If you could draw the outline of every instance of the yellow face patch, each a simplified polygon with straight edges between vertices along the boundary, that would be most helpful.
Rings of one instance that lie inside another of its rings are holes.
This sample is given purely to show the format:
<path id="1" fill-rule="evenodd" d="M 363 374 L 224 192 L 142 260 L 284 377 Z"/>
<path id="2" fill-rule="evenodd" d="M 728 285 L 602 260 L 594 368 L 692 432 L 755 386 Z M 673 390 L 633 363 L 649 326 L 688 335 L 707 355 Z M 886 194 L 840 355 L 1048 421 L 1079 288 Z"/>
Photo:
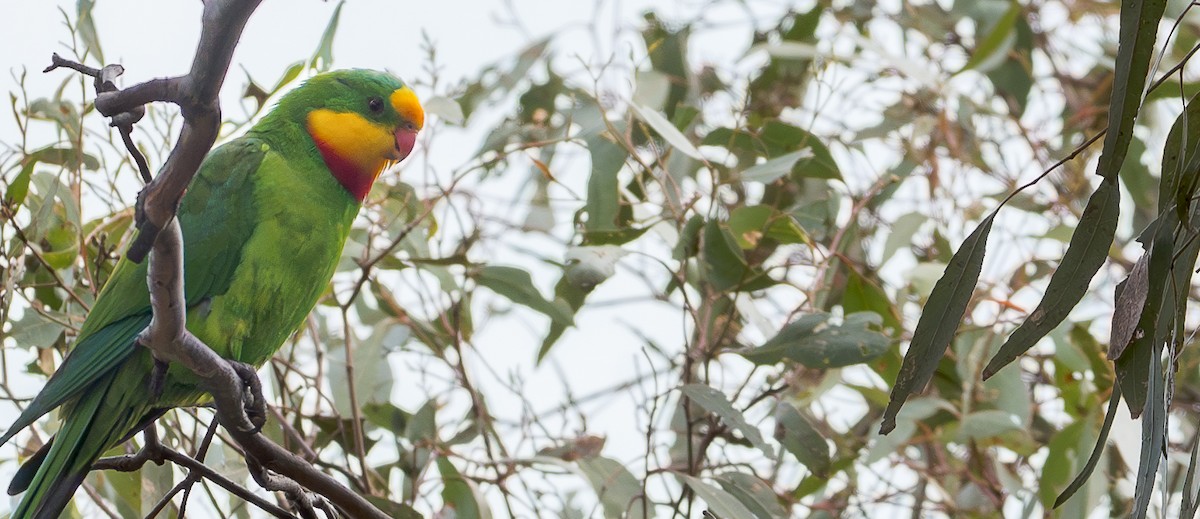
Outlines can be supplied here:
<path id="1" fill-rule="evenodd" d="M 395 138 L 390 128 L 370 121 L 358 114 L 349 112 L 340 113 L 325 109 L 311 111 L 307 118 L 307 129 L 324 153 L 332 153 L 361 172 L 369 174 L 374 178 L 386 165 L 387 157 L 395 147 Z"/>
<path id="2" fill-rule="evenodd" d="M 416 95 L 411 89 L 406 86 L 394 91 L 390 96 L 390 100 L 393 107 L 397 114 L 416 125 L 416 129 L 419 130 L 423 128 L 424 116 L 424 112 Z"/>

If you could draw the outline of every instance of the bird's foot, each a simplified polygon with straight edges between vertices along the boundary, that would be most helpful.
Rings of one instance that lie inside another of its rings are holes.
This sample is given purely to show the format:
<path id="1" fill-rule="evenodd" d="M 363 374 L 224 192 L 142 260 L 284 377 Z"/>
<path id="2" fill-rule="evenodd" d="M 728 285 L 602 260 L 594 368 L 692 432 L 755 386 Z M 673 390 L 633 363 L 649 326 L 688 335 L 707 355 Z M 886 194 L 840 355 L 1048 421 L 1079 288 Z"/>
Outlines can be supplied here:
<path id="1" fill-rule="evenodd" d="M 310 492 L 291 479 L 271 472 L 251 457 L 246 457 L 247 466 L 251 475 L 260 486 L 265 489 L 284 493 L 290 505 L 302 519 L 318 519 L 316 512 L 317 508 L 322 511 L 326 519 L 336 519 L 338 515 L 331 503 L 321 496 Z"/>
<path id="2" fill-rule="evenodd" d="M 154 357 L 153 367 L 149 384 L 149 390 L 154 401 L 158 401 L 163 394 L 169 363 Z"/>
<path id="3" fill-rule="evenodd" d="M 243 383 L 243 408 L 246 415 L 253 427 L 248 432 L 255 433 L 259 432 L 265 424 L 267 413 L 265 399 L 262 392 L 262 385 L 255 368 L 251 365 L 235 361 L 228 362 Z"/>

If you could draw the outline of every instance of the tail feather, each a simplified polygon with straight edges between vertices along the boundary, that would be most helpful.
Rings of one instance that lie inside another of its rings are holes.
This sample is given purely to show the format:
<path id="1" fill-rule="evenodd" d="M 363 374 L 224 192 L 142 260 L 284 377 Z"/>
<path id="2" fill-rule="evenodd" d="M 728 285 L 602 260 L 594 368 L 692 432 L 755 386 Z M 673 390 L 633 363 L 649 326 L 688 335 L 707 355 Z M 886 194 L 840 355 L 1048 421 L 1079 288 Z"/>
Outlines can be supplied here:
<path id="1" fill-rule="evenodd" d="M 95 385 L 94 390 L 80 395 L 79 399 L 64 406 L 64 423 L 41 460 L 36 460 L 41 451 L 28 464 L 36 470 L 27 483 L 28 489 L 10 519 L 53 519 L 58 517 L 70 502 L 77 488 L 81 485 L 95 460 L 106 450 L 117 443 L 134 424 L 145 414 L 135 402 L 137 391 L 122 390 L 127 384 L 118 384 L 118 373 L 113 373 Z M 17 486 L 19 477 L 14 479 L 13 487 Z"/>
<path id="2" fill-rule="evenodd" d="M 10 482 L 7 492 L 11 497 L 23 492 L 28 489 L 37 471 L 44 461 L 54 440 L 53 436 L 49 441 L 41 446 L 33 455 L 20 466 Z M 152 424 L 169 410 L 168 408 L 157 408 L 146 414 L 129 433 L 114 444 L 122 444 L 130 439 Z"/>
<path id="3" fill-rule="evenodd" d="M 86 470 L 81 472 L 70 474 L 53 482 L 44 494 L 40 506 L 34 516 L 35 519 L 59 519 L 66 507 L 71 501 L 76 490 L 83 482 L 87 474 Z"/>
<path id="4" fill-rule="evenodd" d="M 37 471 L 43 463 L 54 440 L 53 436 L 50 441 L 40 447 L 36 453 L 22 464 L 19 468 L 11 481 L 7 491 L 10 496 L 14 496 L 27 490 Z"/>

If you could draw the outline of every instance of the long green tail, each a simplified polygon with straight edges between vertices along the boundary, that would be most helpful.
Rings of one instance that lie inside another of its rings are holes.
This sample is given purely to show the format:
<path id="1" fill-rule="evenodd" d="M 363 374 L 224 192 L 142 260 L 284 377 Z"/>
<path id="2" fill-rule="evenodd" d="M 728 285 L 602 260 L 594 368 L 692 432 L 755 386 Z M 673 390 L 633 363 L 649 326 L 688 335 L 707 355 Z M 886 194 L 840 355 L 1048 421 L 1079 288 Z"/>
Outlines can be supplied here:
<path id="1" fill-rule="evenodd" d="M 62 414 L 66 419 L 33 477 L 20 503 L 12 514 L 11 519 L 57 519 L 70 501 L 89 471 L 92 464 L 108 449 L 120 441 L 145 413 L 143 409 L 146 396 L 140 382 L 126 379 L 122 384 L 122 370 L 114 370 L 73 401 L 64 404 Z"/>

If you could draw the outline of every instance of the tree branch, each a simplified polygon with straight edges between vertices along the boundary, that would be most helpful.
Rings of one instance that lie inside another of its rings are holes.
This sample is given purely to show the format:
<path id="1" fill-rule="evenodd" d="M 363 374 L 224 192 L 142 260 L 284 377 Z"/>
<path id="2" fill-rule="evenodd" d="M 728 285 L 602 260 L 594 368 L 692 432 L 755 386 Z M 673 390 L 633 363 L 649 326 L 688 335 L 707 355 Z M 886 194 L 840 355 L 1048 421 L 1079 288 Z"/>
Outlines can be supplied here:
<path id="1" fill-rule="evenodd" d="M 153 315 L 150 325 L 140 333 L 137 341 L 151 350 L 156 360 L 180 363 L 200 378 L 202 387 L 214 397 L 219 421 L 241 447 L 256 478 L 271 488 L 284 489 L 305 515 L 312 515 L 312 499 L 304 494 L 305 489 L 320 494 L 349 517 L 387 519 L 387 515 L 306 461 L 283 449 L 258 433 L 265 415 L 259 381 L 253 369 L 224 359 L 187 330 L 183 272 L 183 236 L 175 217 L 182 195 L 216 139 L 221 119 L 218 95 L 244 25 L 261 0 L 208 0 L 204 5 L 202 33 L 190 72 L 183 76 L 150 80 L 123 90 L 117 89 L 112 80 L 124 70 L 117 64 L 98 70 L 54 57 L 49 70 L 63 66 L 97 78 L 95 106 L 100 113 L 113 119 L 113 124 L 131 126 L 145 103 L 165 100 L 179 105 L 184 120 L 179 139 L 157 176 L 138 194 L 138 234 L 126 256 L 136 263 L 151 255 L 148 278 Z M 197 471 L 204 465 L 180 460 L 170 460 Z"/>
<path id="2" fill-rule="evenodd" d="M 295 519 L 294 515 L 257 495 L 205 465 L 196 459 L 167 447 L 159 443 L 153 424 L 146 429 L 144 446 L 136 453 L 132 455 L 104 458 L 94 463 L 91 470 L 114 470 L 124 472 L 138 471 L 147 461 L 160 465 L 167 461 L 189 470 L 188 478 L 202 477 L 211 481 L 229 492 L 269 513 L 275 517 L 286 519 Z M 178 490 L 173 490 L 167 497 Z"/>

